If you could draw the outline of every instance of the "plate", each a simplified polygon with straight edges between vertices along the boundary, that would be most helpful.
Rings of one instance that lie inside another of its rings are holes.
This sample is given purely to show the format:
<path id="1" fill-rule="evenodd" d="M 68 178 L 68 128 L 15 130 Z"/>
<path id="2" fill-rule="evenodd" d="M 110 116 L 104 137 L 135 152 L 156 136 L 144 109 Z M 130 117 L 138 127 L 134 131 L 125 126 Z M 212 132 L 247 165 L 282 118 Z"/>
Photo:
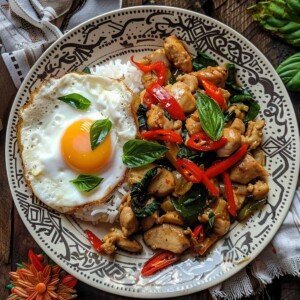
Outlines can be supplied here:
<path id="1" fill-rule="evenodd" d="M 32 68 L 23 83 L 13 104 L 8 124 L 6 144 L 6 161 L 9 183 L 15 204 L 24 223 L 41 248 L 61 267 L 82 281 L 104 291 L 131 297 L 160 298 L 184 295 L 202 290 L 217 284 L 233 275 L 243 268 L 260 253 L 273 237 L 283 220 L 290 206 L 295 189 L 299 165 L 299 134 L 293 107 L 285 88 L 272 66 L 259 50 L 242 36 L 222 23 L 203 15 L 189 11 L 170 7 L 144 6 L 124 9 L 105 14 L 90 20 L 76 27 L 54 43 L 41 57 Z M 67 73 L 119 58 L 125 61 L 133 54 L 150 51 L 162 46 L 162 40 L 171 34 L 175 34 L 186 42 L 191 52 L 195 54 L 197 49 L 207 52 L 221 63 L 231 61 L 237 65 L 239 81 L 251 90 L 261 105 L 260 117 L 265 118 L 267 122 L 264 132 L 264 141 L 262 147 L 267 156 L 267 168 L 270 174 L 270 188 L 268 204 L 245 223 L 232 225 L 229 233 L 216 244 L 207 256 L 200 258 L 186 257 L 179 263 L 147 279 L 139 277 L 140 269 L 144 262 L 152 255 L 152 251 L 146 248 L 142 254 L 134 256 L 120 250 L 115 257 L 101 256 L 94 252 L 86 238 L 83 229 L 92 227 L 102 237 L 106 231 L 105 226 L 92 226 L 56 212 L 48 208 L 32 195 L 24 180 L 16 139 L 16 125 L 18 121 L 18 111 L 29 98 L 29 93 L 51 76 L 59 77 Z"/>

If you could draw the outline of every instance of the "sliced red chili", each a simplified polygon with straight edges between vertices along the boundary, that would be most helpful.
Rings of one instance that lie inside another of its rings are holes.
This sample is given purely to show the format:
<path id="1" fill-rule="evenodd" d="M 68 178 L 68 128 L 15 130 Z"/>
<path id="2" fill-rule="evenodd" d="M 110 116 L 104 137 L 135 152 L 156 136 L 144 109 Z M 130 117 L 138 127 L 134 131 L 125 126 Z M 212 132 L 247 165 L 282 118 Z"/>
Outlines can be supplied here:
<path id="1" fill-rule="evenodd" d="M 242 158 L 244 157 L 247 152 L 248 146 L 247 144 L 243 144 L 237 151 L 227 158 L 213 165 L 206 170 L 205 173 L 209 179 L 210 178 L 216 177 L 216 176 L 221 174 L 227 170 L 235 164 Z"/>
<path id="2" fill-rule="evenodd" d="M 226 102 L 224 97 L 222 93 L 220 88 L 216 86 L 211 82 L 208 80 L 204 78 L 202 78 L 201 81 L 207 95 L 211 97 L 220 107 L 223 111 L 226 107 Z"/>
<path id="3" fill-rule="evenodd" d="M 158 103 L 158 100 L 154 97 L 151 95 L 146 91 L 143 98 L 143 103 L 148 107 L 146 108 L 151 109 L 152 104 L 154 104 L 154 105 Z"/>
<path id="4" fill-rule="evenodd" d="M 165 84 L 166 74 L 166 66 L 164 62 L 163 61 L 159 61 L 152 63 L 154 64 L 145 65 L 141 63 L 134 61 L 134 56 L 131 56 L 131 60 L 141 71 L 146 73 L 149 72 L 154 71 L 157 76 L 157 82 L 159 85 L 163 85 Z"/>
<path id="5" fill-rule="evenodd" d="M 223 137 L 217 141 L 214 141 L 209 138 L 204 132 L 194 133 L 187 141 L 187 146 L 193 149 L 205 152 L 210 151 L 214 151 L 222 147 L 227 143 L 227 138 Z"/>
<path id="6" fill-rule="evenodd" d="M 73 276 L 68 274 L 69 275 L 64 276 L 61 280 L 61 283 L 66 286 L 70 288 L 74 288 L 77 284 L 78 280 L 74 277 Z"/>
<path id="7" fill-rule="evenodd" d="M 45 267 L 40 260 L 36 254 L 30 249 L 28 253 L 28 256 L 29 260 L 33 266 L 34 266 L 36 270 L 41 272 L 43 271 Z"/>
<path id="8" fill-rule="evenodd" d="M 202 224 L 199 225 L 194 228 L 194 229 L 192 233 L 194 238 L 197 242 L 202 242 L 205 238 L 203 226 Z"/>
<path id="9" fill-rule="evenodd" d="M 235 202 L 233 188 L 231 180 L 228 172 L 224 172 L 223 174 L 222 172 L 222 177 L 225 188 L 225 192 L 228 205 L 228 212 L 234 217 L 236 217 L 237 214 L 236 209 L 236 204 Z"/>
<path id="10" fill-rule="evenodd" d="M 163 269 L 171 265 L 180 259 L 180 256 L 173 253 L 169 251 L 164 251 L 156 254 L 145 263 L 140 273 L 144 276 L 148 276 L 152 275 L 158 271 Z"/>
<path id="11" fill-rule="evenodd" d="M 166 141 L 175 143 L 180 144 L 184 141 L 183 140 L 180 134 L 171 130 L 167 130 L 159 129 L 157 130 L 152 130 L 144 132 L 141 135 L 142 138 L 148 140 L 155 140 Z"/>
<path id="12" fill-rule="evenodd" d="M 102 244 L 103 244 L 101 240 L 92 232 L 89 230 L 85 230 L 85 232 L 89 241 L 94 249 L 99 252 L 102 252 Z"/>
<path id="13" fill-rule="evenodd" d="M 167 92 L 162 86 L 157 83 L 153 83 L 147 87 L 146 91 L 151 95 L 157 99 L 160 104 L 170 115 L 173 119 L 184 120 L 185 120 L 185 116 L 183 110 L 179 104 L 174 97 Z"/>

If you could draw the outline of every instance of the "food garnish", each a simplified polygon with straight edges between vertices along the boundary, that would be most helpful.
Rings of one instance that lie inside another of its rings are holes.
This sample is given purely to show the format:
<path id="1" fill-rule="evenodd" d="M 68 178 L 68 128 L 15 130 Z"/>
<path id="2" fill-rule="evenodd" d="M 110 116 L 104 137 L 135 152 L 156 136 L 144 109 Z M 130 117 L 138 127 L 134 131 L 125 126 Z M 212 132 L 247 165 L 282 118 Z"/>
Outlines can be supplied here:
<path id="1" fill-rule="evenodd" d="M 79 191 L 84 192 L 89 192 L 96 188 L 101 182 L 103 179 L 103 178 L 93 175 L 85 175 L 81 174 L 75 179 L 71 180 L 71 181 L 76 187 Z"/>
<path id="2" fill-rule="evenodd" d="M 58 97 L 58 99 L 66 103 L 79 110 L 86 110 L 90 107 L 91 103 L 92 102 L 83 96 L 77 93 L 73 93 L 64 96 Z"/>
<path id="3" fill-rule="evenodd" d="M 103 142 L 103 141 L 110 131 L 112 127 L 112 122 L 108 119 L 101 119 L 103 120 L 98 120 L 94 122 L 91 126 L 90 131 L 90 135 L 91 147 L 93 151 L 99 144 Z"/>

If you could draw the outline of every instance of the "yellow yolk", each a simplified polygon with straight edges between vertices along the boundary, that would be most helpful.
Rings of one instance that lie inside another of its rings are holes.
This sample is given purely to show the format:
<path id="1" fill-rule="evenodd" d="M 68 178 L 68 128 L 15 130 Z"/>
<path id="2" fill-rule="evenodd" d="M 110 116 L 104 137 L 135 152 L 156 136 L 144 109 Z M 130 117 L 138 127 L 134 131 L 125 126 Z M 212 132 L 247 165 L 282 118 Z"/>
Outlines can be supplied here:
<path id="1" fill-rule="evenodd" d="M 87 119 L 83 119 L 73 123 L 68 127 L 63 136 L 61 140 L 61 149 L 62 155 L 66 163 L 73 169 L 84 174 L 89 174 L 94 173 L 98 171 L 104 167 L 108 162 L 112 154 L 112 147 L 110 135 L 107 135 L 101 144 L 100 144 L 93 150 L 91 149 L 90 138 L 90 128 L 93 122 L 92 120 Z"/>

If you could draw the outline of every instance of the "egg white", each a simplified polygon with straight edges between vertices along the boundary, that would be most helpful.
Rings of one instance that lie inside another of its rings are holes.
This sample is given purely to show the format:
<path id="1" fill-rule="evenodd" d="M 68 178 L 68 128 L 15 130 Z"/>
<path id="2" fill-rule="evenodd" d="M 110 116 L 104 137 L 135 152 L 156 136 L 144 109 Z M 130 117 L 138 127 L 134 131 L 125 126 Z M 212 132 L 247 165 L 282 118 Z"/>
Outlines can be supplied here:
<path id="1" fill-rule="evenodd" d="M 95 202 L 100 203 L 106 201 L 112 191 L 125 177 L 126 168 L 122 162 L 122 148 L 125 142 L 135 137 L 136 131 L 134 120 L 131 114 L 130 104 L 132 97 L 131 93 L 122 82 L 105 77 L 86 74 L 69 73 L 58 79 L 51 79 L 42 85 L 37 91 L 32 94 L 29 103 L 20 111 L 20 120 L 18 128 L 18 141 L 20 145 L 26 179 L 36 196 L 47 205 L 62 212 L 70 212 L 79 206 Z M 65 162 L 61 154 L 60 145 L 63 134 L 68 127 L 77 120 L 84 119 L 99 120 L 97 119 L 109 118 L 113 124 L 110 134 L 113 146 L 113 154 L 107 166 L 96 175 L 103 178 L 101 184 L 89 193 L 81 192 L 69 181 L 79 176 L 79 173 L 71 169 Z M 62 101 L 57 98 L 72 93 L 78 93 L 90 100 L 91 104 L 87 111 L 79 110 Z"/>

